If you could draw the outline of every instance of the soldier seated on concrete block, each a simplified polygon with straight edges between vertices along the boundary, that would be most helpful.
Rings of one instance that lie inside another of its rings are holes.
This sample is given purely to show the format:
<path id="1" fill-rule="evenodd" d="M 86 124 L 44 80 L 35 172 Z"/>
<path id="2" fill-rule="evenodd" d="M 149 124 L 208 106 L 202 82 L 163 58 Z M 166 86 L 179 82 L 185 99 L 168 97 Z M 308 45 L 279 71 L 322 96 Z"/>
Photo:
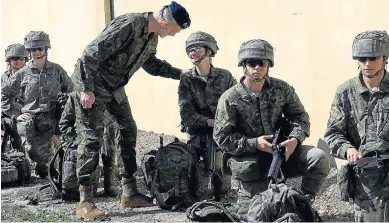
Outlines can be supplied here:
<path id="1" fill-rule="evenodd" d="M 374 160 L 384 162 L 389 159 L 389 74 L 386 68 L 389 55 L 389 35 L 384 31 L 375 30 L 360 32 L 354 39 L 352 46 L 352 58 L 358 61 L 359 72 L 357 76 L 346 81 L 337 88 L 332 105 L 325 135 L 325 139 L 331 150 L 332 155 L 341 159 L 346 159 L 349 163 L 341 168 L 340 173 L 351 171 L 351 173 L 341 174 L 340 184 L 342 193 L 353 199 L 355 210 L 355 221 L 362 222 L 389 222 L 389 187 L 388 166 Z M 362 169 L 364 171 L 357 171 L 358 166 L 370 160 Z M 342 180 L 346 183 L 343 188 Z"/>
<path id="2" fill-rule="evenodd" d="M 35 172 L 42 178 L 45 178 L 48 173 L 49 149 L 50 143 L 55 131 L 56 127 L 58 121 L 55 116 L 58 103 L 58 95 L 62 92 L 71 92 L 73 89 L 73 84 L 65 71 L 60 65 L 48 61 L 48 49 L 51 48 L 49 35 L 42 31 L 31 31 L 24 37 L 24 46 L 30 55 L 31 59 L 26 65 L 15 73 L 6 84 L 2 86 L 1 97 L 2 95 L 2 110 L 11 117 L 15 117 L 17 121 L 17 129 L 22 141 L 22 145 L 32 161 L 36 162 Z M 14 100 L 16 96 L 20 96 L 22 105 L 20 109 L 15 109 Z"/>
<path id="3" fill-rule="evenodd" d="M 222 156 L 222 152 L 215 144 L 212 137 L 212 132 L 217 104 L 219 99 L 222 94 L 231 87 L 236 84 L 236 80 L 228 70 L 214 67 L 212 63 L 212 58 L 217 54 L 218 48 L 216 39 L 210 34 L 203 32 L 195 32 L 190 35 L 186 42 L 186 51 L 189 58 L 194 66 L 190 71 L 190 75 L 184 77 L 180 80 L 179 91 L 179 102 L 182 130 L 189 134 L 189 139 L 188 144 L 194 147 L 203 160 L 207 162 L 211 159 L 215 159 L 215 175 L 218 179 L 214 180 L 220 182 L 215 184 L 217 190 L 221 193 L 225 194 L 231 187 L 231 177 L 223 174 L 221 170 Z M 215 157 L 206 157 L 208 149 L 216 150 Z M 207 133 L 210 129 L 211 148 L 207 148 Z M 200 196 L 199 200 L 205 200 L 205 197 Z M 202 190 L 200 186 L 196 191 Z M 206 186 L 210 183 L 203 182 Z M 203 167 L 199 172 L 204 170 Z M 210 181 L 213 178 L 209 177 Z"/>
<path id="4" fill-rule="evenodd" d="M 269 76 L 269 69 L 274 66 L 273 48 L 266 40 L 256 39 L 244 42 L 241 46 L 238 55 L 238 66 L 242 66 L 244 75 L 237 84 L 225 92 L 219 100 L 215 120 L 213 138 L 223 151 L 231 155 L 227 162 L 234 178 L 240 182 L 240 187 L 238 192 L 239 200 L 251 199 L 254 195 L 267 189 L 269 183 L 266 178 L 272 159 L 272 145 L 269 141 L 276 131 L 277 125 L 283 116 L 293 123 L 288 139 L 280 143 L 279 147 L 285 147 L 285 161 L 282 170 L 286 177 L 303 176 L 302 183 L 302 191 L 313 198 L 318 192 L 330 170 L 329 159 L 325 152 L 315 147 L 302 144 L 310 132 L 310 126 L 309 117 L 292 86 L 282 80 Z"/>

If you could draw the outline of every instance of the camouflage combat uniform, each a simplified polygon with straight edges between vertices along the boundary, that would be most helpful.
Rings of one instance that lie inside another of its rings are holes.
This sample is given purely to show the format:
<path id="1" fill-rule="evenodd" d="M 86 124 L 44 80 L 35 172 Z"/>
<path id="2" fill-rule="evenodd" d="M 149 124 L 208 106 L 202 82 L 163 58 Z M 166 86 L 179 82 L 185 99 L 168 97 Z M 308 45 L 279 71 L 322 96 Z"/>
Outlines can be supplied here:
<path id="1" fill-rule="evenodd" d="M 13 44 L 9 45 L 5 51 L 5 60 L 8 64 L 9 69 L 1 75 L 1 86 L 4 86 L 11 81 L 12 72 L 11 57 L 24 57 L 26 62 L 28 59 L 28 53 L 25 49 L 24 45 L 20 44 Z M 17 149 L 18 151 L 25 152 L 22 146 L 21 139 L 17 131 L 16 122 L 16 117 L 12 117 L 5 114 L 2 109 L 1 116 L 2 122 L 4 125 L 5 129 L 11 137 L 11 145 L 13 149 Z M 21 106 L 20 100 L 20 96 L 14 98 L 13 109 L 16 111 L 20 110 Z M 7 101 L 2 98 L 2 105 Z"/>
<path id="2" fill-rule="evenodd" d="M 267 189 L 268 183 L 266 177 L 272 158 L 272 154 L 259 151 L 256 146 L 257 138 L 264 135 L 274 135 L 277 125 L 283 115 L 294 123 L 289 138 L 295 137 L 300 143 L 282 169 L 286 177 L 303 176 L 302 189 L 304 193 L 316 195 L 329 172 L 329 160 L 324 151 L 312 146 L 301 145 L 309 135 L 310 127 L 309 117 L 293 88 L 286 82 L 275 78 L 266 76 L 264 85 L 260 94 L 255 95 L 244 85 L 243 80 L 250 77 L 246 75 L 240 82 L 225 92 L 219 100 L 216 115 L 213 138 L 223 151 L 232 155 L 228 162 L 233 176 L 240 182 L 239 199 L 244 200 Z M 252 40 L 242 44 L 239 54 L 240 66 L 247 58 L 266 59 L 270 60 L 270 66 L 274 65 L 272 47 L 266 42 L 262 40 Z"/>
<path id="3" fill-rule="evenodd" d="M 115 137 L 116 130 L 118 132 L 117 127 L 108 112 L 105 112 L 106 117 L 104 119 L 104 143 L 102 147 L 102 154 L 104 181 L 104 191 L 106 195 L 111 196 L 115 196 L 119 193 L 118 189 L 115 184 L 114 177 L 114 173 L 116 161 L 116 151 L 114 146 L 116 145 Z M 73 153 L 76 154 L 77 143 L 75 147 L 68 147 L 69 143 L 75 142 L 77 137 L 76 126 L 76 121 L 75 104 L 74 97 L 69 97 L 64 106 L 62 114 L 59 123 L 58 123 L 61 134 L 61 143 L 65 152 L 65 156 L 64 158 L 72 162 L 74 161 L 74 168 L 76 165 L 77 155 L 73 155 Z M 70 148 L 75 148 L 74 151 L 65 151 Z M 63 175 L 71 175 L 73 172 L 71 173 L 63 173 Z M 74 174 L 77 170 L 74 169 Z M 69 158 L 66 156 L 72 156 Z M 75 94 L 71 93 L 70 95 Z"/>
<path id="4" fill-rule="evenodd" d="M 334 100 L 332 104 L 329 118 L 325 135 L 325 139 L 331 149 L 331 154 L 336 157 L 342 159 L 347 159 L 347 149 L 352 147 L 356 148 L 362 157 L 372 152 L 377 155 L 383 158 L 389 158 L 389 127 L 388 123 L 389 117 L 389 74 L 385 69 L 385 74 L 378 88 L 374 90 L 370 91 L 364 83 L 362 72 L 357 76 L 345 82 L 337 88 Z M 362 222 L 374 222 L 381 221 L 388 222 L 389 218 L 389 178 L 388 173 L 381 179 L 377 178 L 369 180 L 369 185 L 358 183 L 358 177 L 355 177 L 357 186 L 354 199 L 355 207 L 355 221 Z M 367 31 L 362 33 L 356 37 L 354 41 L 353 54 L 354 59 L 361 57 L 389 56 L 389 38 L 386 33 L 372 32 Z M 378 36 L 384 36 L 386 40 L 386 47 L 380 44 L 385 43 L 385 41 L 379 41 Z M 376 211 L 372 210 L 373 206 L 378 209 Z"/>
<path id="5" fill-rule="evenodd" d="M 196 70 L 196 67 L 192 68 L 190 75 L 182 78 L 180 82 L 178 94 L 179 94 L 179 102 L 181 121 L 184 129 L 189 135 L 189 139 L 188 144 L 192 145 L 201 156 L 205 159 L 207 138 L 206 134 L 207 122 L 208 119 L 214 119 L 218 101 L 221 95 L 232 86 L 236 84 L 236 80 L 228 70 L 217 68 L 211 65 L 209 74 L 205 77 L 199 75 Z M 186 50 L 188 54 L 189 48 L 197 46 L 205 47 L 206 51 L 206 55 L 214 56 L 218 51 L 217 43 L 214 37 L 207 33 L 203 32 L 195 32 L 189 36 L 186 42 Z M 229 176 L 222 174 L 221 169 L 222 157 L 222 153 L 215 143 L 216 153 L 216 169 L 221 179 L 222 185 L 221 192 L 225 193 L 231 188 L 231 180 Z M 201 62 L 197 60 L 197 64 Z"/>
<path id="6" fill-rule="evenodd" d="M 77 128 L 79 144 L 78 148 L 79 154 L 77 166 L 80 184 L 88 185 L 90 174 L 98 163 L 98 154 L 102 144 L 104 112 L 106 108 L 119 124 L 119 129 L 122 136 L 118 143 L 118 154 L 122 157 L 118 161 L 123 163 L 120 175 L 126 178 L 132 177 L 137 169 L 135 153 L 137 130 L 136 124 L 133 118 L 124 87 L 135 72 L 141 67 L 152 75 L 176 79 L 180 78 L 181 70 L 174 68 L 168 63 L 160 60 L 155 57 L 158 40 L 158 33 L 148 34 L 148 25 L 149 13 L 129 13 L 118 17 L 93 41 L 86 48 L 82 56 L 78 61 L 72 77 L 76 91 L 90 91 L 94 92 L 96 99 L 91 109 L 84 109 L 81 105 L 78 92 L 75 102 L 76 112 L 79 119 Z"/>
<path id="7" fill-rule="evenodd" d="M 2 111 L 11 117 L 16 117 L 24 113 L 30 113 L 33 117 L 26 121 L 18 121 L 17 126 L 18 132 L 22 140 L 22 144 L 32 161 L 37 163 L 36 168 L 37 174 L 44 178 L 47 174 L 47 165 L 49 157 L 49 148 L 58 120 L 55 119 L 56 106 L 58 102 L 58 93 L 63 92 L 71 92 L 73 89 L 73 84 L 66 72 L 60 65 L 47 61 L 41 71 L 35 66 L 33 59 L 12 76 L 8 84 L 2 87 L 2 99 L 6 102 L 2 102 Z M 19 93 L 23 102 L 23 107 L 19 110 L 15 112 L 14 99 Z M 38 39 L 43 36 L 48 39 L 48 35 L 33 31 L 28 34 L 26 38 L 31 38 L 38 37 Z M 36 44 L 31 47 L 39 47 Z M 25 43 L 27 51 L 29 49 Z"/>
<path id="8" fill-rule="evenodd" d="M 118 124 L 118 154 L 117 164 L 120 168 L 120 174 L 122 178 L 122 190 L 121 203 L 122 207 L 147 206 L 153 205 L 151 199 L 138 192 L 134 174 L 137 169 L 135 149 L 136 145 L 137 129 L 124 88 L 134 73 L 141 67 L 151 75 L 180 80 L 181 70 L 173 67 L 168 63 L 155 57 L 158 40 L 158 33 L 153 32 L 149 34 L 149 19 L 152 15 L 151 11 L 146 13 L 130 13 L 119 16 L 112 21 L 85 49 L 82 56 L 77 62 L 72 78 L 77 93 L 75 103 L 78 143 L 77 173 L 80 184 L 80 202 L 77 206 L 76 213 L 80 218 L 87 215 L 104 216 L 103 212 L 95 207 L 91 196 L 90 177 L 92 172 L 98 164 L 99 151 L 102 145 L 104 112 L 106 109 Z M 173 1 L 171 5 L 163 8 L 175 9 L 185 19 L 177 21 L 175 14 L 171 12 L 177 23 L 184 22 L 180 27 L 185 28 L 189 26 L 189 16 L 184 8 L 177 3 Z M 80 92 L 93 92 L 96 98 L 91 109 L 84 109 L 80 101 Z"/>

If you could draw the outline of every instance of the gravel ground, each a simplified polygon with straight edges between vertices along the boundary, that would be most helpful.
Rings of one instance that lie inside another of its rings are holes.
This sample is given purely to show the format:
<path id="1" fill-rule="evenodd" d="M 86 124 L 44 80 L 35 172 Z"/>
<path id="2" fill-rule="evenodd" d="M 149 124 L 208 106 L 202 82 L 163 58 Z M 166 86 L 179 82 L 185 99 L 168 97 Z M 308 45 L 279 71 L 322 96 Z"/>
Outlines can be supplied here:
<path id="1" fill-rule="evenodd" d="M 29 202 L 24 198 L 31 195 L 43 185 L 48 183 L 48 181 L 37 178 L 33 176 L 32 182 L 28 185 L 22 187 L 4 188 L 1 189 L 1 220 L 5 222 L 22 221 L 38 221 L 42 222 L 67 221 L 78 221 L 75 217 L 75 202 L 64 202 L 60 200 L 53 200 L 42 198 L 37 205 L 26 204 Z M 128 211 L 124 211 L 120 209 L 119 198 L 109 198 L 101 196 L 96 196 L 96 205 L 107 213 L 106 221 L 125 222 L 125 221 L 158 222 L 177 222 L 188 221 L 184 212 L 172 212 L 159 209 L 157 206 L 145 208 L 138 208 Z M 332 169 L 322 190 L 316 198 L 314 205 L 322 217 L 324 221 L 353 221 L 353 210 L 351 205 L 345 202 L 339 201 L 340 193 L 336 186 L 336 168 Z M 159 134 L 152 132 L 138 131 L 137 152 L 138 166 L 143 154 L 159 146 Z M 139 190 L 144 193 L 148 194 L 139 169 L 136 175 Z M 233 190 L 228 194 L 224 200 L 232 201 L 236 201 L 236 183 L 233 182 Z M 164 145 L 174 140 L 174 136 L 164 135 Z M 292 185 L 297 185 L 301 184 L 301 178 L 297 178 L 289 181 Z M 102 184 L 98 191 L 102 194 Z"/>

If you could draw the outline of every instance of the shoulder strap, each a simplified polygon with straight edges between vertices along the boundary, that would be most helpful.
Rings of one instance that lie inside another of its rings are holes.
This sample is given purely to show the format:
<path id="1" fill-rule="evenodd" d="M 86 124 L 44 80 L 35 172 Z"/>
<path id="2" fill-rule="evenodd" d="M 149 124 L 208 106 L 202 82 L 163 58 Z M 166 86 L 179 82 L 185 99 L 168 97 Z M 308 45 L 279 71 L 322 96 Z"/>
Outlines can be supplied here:
<path id="1" fill-rule="evenodd" d="M 240 222 L 244 219 L 242 217 L 226 208 L 222 203 L 208 201 L 205 201 L 201 202 L 197 202 L 187 209 L 186 214 L 187 214 L 187 218 L 194 221 L 198 221 L 204 217 L 198 215 L 197 213 L 201 210 L 206 207 L 212 207 L 212 206 L 216 208 L 226 215 L 232 222 Z"/>

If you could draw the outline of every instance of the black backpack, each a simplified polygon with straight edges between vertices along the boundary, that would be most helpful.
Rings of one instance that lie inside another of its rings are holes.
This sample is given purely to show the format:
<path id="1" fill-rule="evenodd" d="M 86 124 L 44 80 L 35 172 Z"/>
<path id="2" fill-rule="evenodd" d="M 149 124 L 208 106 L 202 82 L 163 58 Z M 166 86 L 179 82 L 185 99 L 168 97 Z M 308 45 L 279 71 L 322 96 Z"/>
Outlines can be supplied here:
<path id="1" fill-rule="evenodd" d="M 198 157 L 194 148 L 187 144 L 179 141 L 177 137 L 173 142 L 163 146 L 163 140 L 161 136 L 161 145 L 156 152 L 155 150 L 148 153 L 143 157 L 142 164 L 143 173 L 147 187 L 150 189 L 151 193 L 156 199 L 159 206 L 163 209 L 167 209 L 176 210 L 183 207 L 187 207 L 194 203 L 193 194 L 194 170 Z"/>

